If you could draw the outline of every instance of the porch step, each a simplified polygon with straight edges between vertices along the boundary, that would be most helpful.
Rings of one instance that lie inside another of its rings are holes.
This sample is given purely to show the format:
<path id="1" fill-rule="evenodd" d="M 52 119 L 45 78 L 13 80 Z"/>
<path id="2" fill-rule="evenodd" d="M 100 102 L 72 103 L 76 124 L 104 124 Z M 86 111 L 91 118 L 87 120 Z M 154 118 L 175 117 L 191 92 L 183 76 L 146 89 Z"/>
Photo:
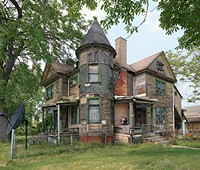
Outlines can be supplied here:
<path id="1" fill-rule="evenodd" d="M 149 133 L 145 135 L 146 137 L 145 138 L 145 142 L 149 143 L 147 142 L 151 143 L 160 144 L 166 145 L 169 144 L 169 141 L 163 137 L 158 134 L 153 133 Z"/>

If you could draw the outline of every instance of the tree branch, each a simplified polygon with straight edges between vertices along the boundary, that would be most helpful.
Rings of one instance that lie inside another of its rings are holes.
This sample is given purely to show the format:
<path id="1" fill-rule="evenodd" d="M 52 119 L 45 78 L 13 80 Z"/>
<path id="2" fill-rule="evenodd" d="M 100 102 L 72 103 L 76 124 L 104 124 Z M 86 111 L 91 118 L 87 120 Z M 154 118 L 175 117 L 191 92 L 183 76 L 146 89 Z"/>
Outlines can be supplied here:
<path id="1" fill-rule="evenodd" d="M 145 13 L 143 20 L 139 25 L 135 27 L 136 29 L 140 27 L 144 22 L 146 22 L 147 15 L 148 13 L 149 5 L 149 1 L 147 1 L 147 3 Z M 125 38 L 126 40 L 134 33 L 132 33 L 127 37 Z"/>
<path id="2" fill-rule="evenodd" d="M 19 3 L 14 0 L 10 0 L 12 3 L 16 8 L 18 12 L 18 19 L 22 18 L 22 8 L 20 8 L 19 4 L 17 4 Z"/>

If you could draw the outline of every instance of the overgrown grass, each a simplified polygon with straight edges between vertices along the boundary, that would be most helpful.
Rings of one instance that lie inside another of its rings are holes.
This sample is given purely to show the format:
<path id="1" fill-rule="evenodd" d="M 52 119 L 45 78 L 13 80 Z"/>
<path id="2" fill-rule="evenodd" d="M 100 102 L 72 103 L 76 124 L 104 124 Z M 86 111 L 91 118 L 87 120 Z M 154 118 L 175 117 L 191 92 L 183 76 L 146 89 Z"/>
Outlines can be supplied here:
<path id="1" fill-rule="evenodd" d="M 24 145 L 17 145 L 17 159 L 10 161 L 9 158 L 9 154 L 10 148 L 9 144 L 0 143 L 0 169 L 5 170 L 63 170 L 68 169 L 72 170 L 87 169 L 87 170 L 94 169 L 114 169 L 118 170 L 129 169 L 170 169 L 199 169 L 200 165 L 199 156 L 200 158 L 200 151 L 196 150 L 185 149 L 175 148 L 171 148 L 167 146 L 163 146 L 150 144 L 120 145 L 109 145 L 105 146 L 101 144 L 91 143 L 93 144 L 79 144 L 75 146 L 67 145 L 51 145 L 47 144 L 39 145 L 32 145 L 28 146 L 28 150 L 24 150 Z"/>

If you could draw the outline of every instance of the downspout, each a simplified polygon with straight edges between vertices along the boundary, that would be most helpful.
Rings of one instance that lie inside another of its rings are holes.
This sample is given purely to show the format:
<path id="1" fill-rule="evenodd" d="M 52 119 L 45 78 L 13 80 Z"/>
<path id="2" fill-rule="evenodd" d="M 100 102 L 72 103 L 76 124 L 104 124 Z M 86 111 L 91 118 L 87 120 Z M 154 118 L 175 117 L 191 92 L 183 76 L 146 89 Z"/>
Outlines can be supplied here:
<path id="1" fill-rule="evenodd" d="M 68 98 L 70 95 L 70 91 L 69 84 L 70 86 L 69 76 L 68 79 Z"/>

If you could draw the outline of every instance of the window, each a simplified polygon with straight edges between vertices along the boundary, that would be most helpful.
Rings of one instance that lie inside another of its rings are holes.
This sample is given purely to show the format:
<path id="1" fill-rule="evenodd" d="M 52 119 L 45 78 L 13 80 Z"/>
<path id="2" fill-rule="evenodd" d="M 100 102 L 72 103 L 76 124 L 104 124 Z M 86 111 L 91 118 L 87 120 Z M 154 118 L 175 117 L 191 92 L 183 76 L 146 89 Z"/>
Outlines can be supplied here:
<path id="1" fill-rule="evenodd" d="M 52 99 L 53 98 L 54 90 L 54 84 L 52 84 L 46 88 L 46 100 Z"/>
<path id="2" fill-rule="evenodd" d="M 155 65 L 157 65 L 157 69 L 160 71 L 163 71 L 165 69 L 163 68 L 164 64 L 162 62 L 158 61 L 157 60 L 157 64 Z"/>
<path id="3" fill-rule="evenodd" d="M 157 94 L 162 95 L 165 93 L 165 83 L 161 81 L 158 81 L 157 79 L 156 84 L 156 90 Z"/>
<path id="4" fill-rule="evenodd" d="M 156 123 L 163 124 L 167 123 L 166 122 L 166 108 L 164 107 L 157 107 L 156 112 Z"/>
<path id="5" fill-rule="evenodd" d="M 100 59 L 100 56 L 98 51 L 93 51 L 93 52 L 88 54 L 89 63 L 99 63 Z"/>
<path id="6" fill-rule="evenodd" d="M 79 120 L 78 111 L 78 107 L 76 106 L 71 106 L 71 125 L 78 124 Z"/>
<path id="7" fill-rule="evenodd" d="M 97 97 L 97 99 L 89 99 L 88 102 L 88 115 L 89 123 L 99 123 L 100 121 L 100 101 Z"/>
<path id="8" fill-rule="evenodd" d="M 77 85 L 78 85 L 78 74 L 74 75 L 74 76 L 70 78 L 70 87 Z"/>
<path id="9" fill-rule="evenodd" d="M 89 82 L 99 82 L 99 65 L 89 65 Z"/>

